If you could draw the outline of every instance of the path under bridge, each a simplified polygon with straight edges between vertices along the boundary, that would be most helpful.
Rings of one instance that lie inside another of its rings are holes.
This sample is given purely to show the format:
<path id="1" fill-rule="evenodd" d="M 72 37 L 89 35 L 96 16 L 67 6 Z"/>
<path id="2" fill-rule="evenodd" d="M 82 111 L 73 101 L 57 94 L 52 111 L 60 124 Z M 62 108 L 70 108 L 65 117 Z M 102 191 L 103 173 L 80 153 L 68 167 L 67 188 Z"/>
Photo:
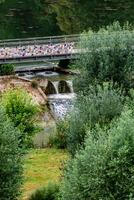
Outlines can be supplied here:
<path id="1" fill-rule="evenodd" d="M 76 48 L 77 44 L 78 43 L 80 39 L 80 35 L 75 34 L 75 35 L 54 36 L 50 37 L 31 38 L 23 39 L 2 40 L 0 40 L 0 64 L 11 63 L 36 62 L 39 61 L 53 61 L 57 60 L 58 61 L 65 60 L 76 59 L 78 52 Z"/>

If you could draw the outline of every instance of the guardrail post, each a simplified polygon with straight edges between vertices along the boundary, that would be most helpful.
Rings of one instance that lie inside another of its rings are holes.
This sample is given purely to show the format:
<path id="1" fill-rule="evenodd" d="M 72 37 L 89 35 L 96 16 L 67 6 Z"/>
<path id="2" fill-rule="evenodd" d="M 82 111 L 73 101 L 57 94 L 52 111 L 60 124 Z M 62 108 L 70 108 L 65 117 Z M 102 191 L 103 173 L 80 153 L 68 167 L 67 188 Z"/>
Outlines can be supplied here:
<path id="1" fill-rule="evenodd" d="M 52 44 L 52 39 L 51 36 L 49 41 L 50 47 Z M 52 57 L 52 52 L 50 52 L 50 57 L 52 60 L 53 55 Z"/>
<path id="2" fill-rule="evenodd" d="M 36 44 L 36 40 L 34 38 L 34 47 Z"/>
<path id="3" fill-rule="evenodd" d="M 67 40 L 66 36 L 65 38 L 64 36 L 65 45 L 66 44 Z"/>
<path id="4" fill-rule="evenodd" d="M 52 40 L 51 36 L 49 42 L 50 44 L 51 46 Z"/>

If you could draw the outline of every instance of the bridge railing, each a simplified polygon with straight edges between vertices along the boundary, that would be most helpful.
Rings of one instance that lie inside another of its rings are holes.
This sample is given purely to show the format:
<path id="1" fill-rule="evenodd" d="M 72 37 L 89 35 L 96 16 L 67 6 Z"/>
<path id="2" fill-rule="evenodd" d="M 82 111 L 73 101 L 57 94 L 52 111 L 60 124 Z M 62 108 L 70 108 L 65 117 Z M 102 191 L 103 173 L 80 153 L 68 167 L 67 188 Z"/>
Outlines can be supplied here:
<path id="1" fill-rule="evenodd" d="M 50 55 L 40 56 L 42 55 L 38 56 L 29 56 L 21 58 L 22 57 L 10 58 L 0 59 L 0 64 L 13 63 L 15 64 L 16 63 L 33 62 L 34 61 L 38 62 L 36 61 L 45 61 L 43 60 L 48 61 L 52 61 L 50 60 L 56 61 L 62 59 L 62 60 L 67 59 L 73 59 L 77 58 L 77 53 L 75 54 L 70 54 L 54 55 L 55 56 Z"/>
<path id="2" fill-rule="evenodd" d="M 4 47 L 19 46 L 31 45 L 46 44 L 50 44 L 63 43 L 67 42 L 65 43 L 75 42 L 76 44 L 79 40 L 80 39 L 80 35 L 76 34 L 72 35 L 65 35 L 59 36 L 43 37 L 31 38 L 17 39 L 1 40 L 0 41 L 0 47 Z"/>

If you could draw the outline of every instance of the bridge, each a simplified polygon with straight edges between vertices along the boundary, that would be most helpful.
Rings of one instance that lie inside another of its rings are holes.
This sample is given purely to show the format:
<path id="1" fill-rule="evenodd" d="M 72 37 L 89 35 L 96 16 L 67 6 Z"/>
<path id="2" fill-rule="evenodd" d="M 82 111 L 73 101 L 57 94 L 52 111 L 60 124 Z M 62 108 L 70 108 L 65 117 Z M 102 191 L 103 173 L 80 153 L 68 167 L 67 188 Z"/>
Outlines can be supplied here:
<path id="1" fill-rule="evenodd" d="M 48 95 L 56 94 L 60 94 L 73 93 L 73 84 L 72 80 L 66 80 L 54 81 L 50 81 L 50 79 L 47 83 L 45 90 L 45 94 Z"/>
<path id="2" fill-rule="evenodd" d="M 44 37 L 37 38 L 19 39 L 4 40 L 0 40 L 0 64 L 13 63 L 29 62 L 40 61 L 51 61 L 58 60 L 75 59 L 77 56 L 78 52 L 76 48 L 77 43 L 80 39 L 80 35 L 74 34 L 76 35 L 64 35 L 60 36 Z"/>

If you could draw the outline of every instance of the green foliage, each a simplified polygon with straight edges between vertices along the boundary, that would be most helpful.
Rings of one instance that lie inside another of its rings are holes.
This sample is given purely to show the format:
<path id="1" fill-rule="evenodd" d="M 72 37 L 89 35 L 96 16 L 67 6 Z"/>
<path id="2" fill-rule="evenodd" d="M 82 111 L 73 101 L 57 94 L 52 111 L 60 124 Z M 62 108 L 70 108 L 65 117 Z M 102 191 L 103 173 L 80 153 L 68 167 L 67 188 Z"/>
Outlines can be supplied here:
<path id="1" fill-rule="evenodd" d="M 124 98 L 117 91 L 113 90 L 110 89 L 105 86 L 102 90 L 102 88 L 98 86 L 96 91 L 91 87 L 88 92 L 87 96 L 82 95 L 78 95 L 78 98 L 76 102 L 74 110 L 70 116 L 69 121 L 68 129 L 66 130 L 66 134 L 67 146 L 72 155 L 74 155 L 77 149 L 79 149 L 81 145 L 83 145 L 84 140 L 86 135 L 86 133 L 89 128 L 92 129 L 94 128 L 96 124 L 98 124 L 102 127 L 107 125 L 108 126 L 113 118 L 114 118 L 118 117 L 121 113 L 122 111 Z"/>
<path id="2" fill-rule="evenodd" d="M 46 186 L 46 187 L 36 190 L 35 193 L 33 193 L 29 199 L 30 200 L 58 200 L 59 186 L 57 184 L 53 184 L 51 183 Z"/>
<path id="3" fill-rule="evenodd" d="M 8 38 L 33 37 L 40 36 L 57 35 L 63 33 L 71 34 L 76 33 L 80 33 L 90 28 L 96 30 L 97 30 L 101 27 L 109 24 L 116 20 L 120 21 L 122 24 L 127 21 L 133 23 L 134 21 L 133 8 L 134 10 L 134 4 L 133 0 L 129 0 L 125 1 L 121 0 L 116 1 L 114 0 L 109 1 L 99 0 L 95 0 L 91 1 L 87 0 L 82 1 L 66 0 L 53 1 L 51 0 L 23 0 L 19 3 L 18 0 L 0 0 L 0 28 L 1 26 L 0 37 L 1 39 Z"/>
<path id="4" fill-rule="evenodd" d="M 4 2 L 6 0 L 0 0 L 0 3 Z"/>
<path id="5" fill-rule="evenodd" d="M 49 137 L 49 146 L 53 146 L 59 149 L 65 149 L 67 146 L 66 136 L 66 132 L 67 130 L 69 125 L 67 120 L 65 119 L 63 120 L 58 120 L 56 123 L 56 134 L 53 135 Z"/>
<path id="6" fill-rule="evenodd" d="M 59 28 L 56 23 L 56 18 L 54 13 L 50 13 L 49 10 L 49 5 L 46 1 L 36 0 L 23 0 L 19 2 L 17 1 L 19 0 L 13 0 L 7 1 L 9 0 L 4 0 L 0 5 L 1 5 L 0 10 L 0 25 L 1 29 L 0 34 L 0 38 L 3 39 L 20 38 L 37 37 L 60 34 L 60 32 Z"/>
<path id="7" fill-rule="evenodd" d="M 18 141 L 17 134 L 19 134 L 17 130 L 15 129 L 13 125 L 7 118 L 6 114 L 2 108 L 1 106 L 0 108 L 0 199 L 3 200 L 17 200 L 20 192 L 20 188 L 22 179 L 22 167 L 20 150 L 18 147 Z"/>
<path id="8" fill-rule="evenodd" d="M 10 75 L 14 74 L 14 65 L 12 64 L 3 64 L 5 65 L 1 65 L 0 68 L 0 76 L 6 75 Z"/>
<path id="9" fill-rule="evenodd" d="M 82 35 L 80 44 L 81 52 L 80 56 L 77 62 L 78 68 L 82 70 L 81 76 L 79 78 L 76 83 L 77 88 L 75 87 L 76 91 L 83 91 L 83 86 L 85 87 L 84 90 L 86 90 L 90 84 L 94 85 L 99 84 L 103 85 L 104 83 L 109 81 L 113 88 L 117 88 L 117 87 L 121 88 L 123 94 L 128 94 L 130 89 L 134 87 L 133 81 L 134 61 L 134 55 L 132 45 L 134 42 L 134 31 L 129 24 L 125 24 L 123 29 L 118 22 L 117 22 L 110 26 L 109 26 L 104 29 L 101 29 L 96 33 L 89 31 L 87 35 L 88 36 Z M 86 53 L 85 51 L 86 48 Z"/>
<path id="10" fill-rule="evenodd" d="M 54 1 L 48 0 L 51 4 L 52 9 L 54 13 L 56 13 L 57 18 L 57 22 L 59 26 L 62 31 L 69 34 L 76 33 L 80 33 L 90 28 L 96 30 L 103 26 L 108 25 L 114 21 L 117 20 L 121 22 L 122 24 L 127 21 L 132 22 L 133 24 L 134 20 L 133 10 L 134 8 L 134 2 L 133 0 L 129 0 L 125 1 L 121 0 L 116 1 L 114 0 L 107 1 L 101 0 L 91 0 L 93 1 L 86 0 L 82 1 L 82 0 L 77 1 L 71 0 L 64 0 Z"/>
<path id="11" fill-rule="evenodd" d="M 90 131 L 86 141 L 85 146 L 85 150 L 81 150 L 70 163 L 65 171 L 64 180 L 62 185 L 61 194 L 61 200 L 83 200 L 87 199 L 98 200 L 109 200 L 130 199 L 134 199 L 134 117 L 130 110 L 126 110 L 118 121 L 111 126 L 110 130 L 107 131 L 103 129 L 97 128 L 96 130 L 97 140 Z"/>
<path id="12" fill-rule="evenodd" d="M 26 146 L 31 144 L 31 139 L 34 134 L 38 131 L 37 120 L 37 116 L 39 112 L 39 108 L 38 105 L 33 102 L 32 99 L 26 91 L 22 89 L 13 89 L 9 90 L 2 96 L 2 105 L 4 106 L 7 115 L 13 123 L 15 127 L 17 127 L 20 131 L 19 139 L 20 141 L 20 145 L 22 146 Z"/>

